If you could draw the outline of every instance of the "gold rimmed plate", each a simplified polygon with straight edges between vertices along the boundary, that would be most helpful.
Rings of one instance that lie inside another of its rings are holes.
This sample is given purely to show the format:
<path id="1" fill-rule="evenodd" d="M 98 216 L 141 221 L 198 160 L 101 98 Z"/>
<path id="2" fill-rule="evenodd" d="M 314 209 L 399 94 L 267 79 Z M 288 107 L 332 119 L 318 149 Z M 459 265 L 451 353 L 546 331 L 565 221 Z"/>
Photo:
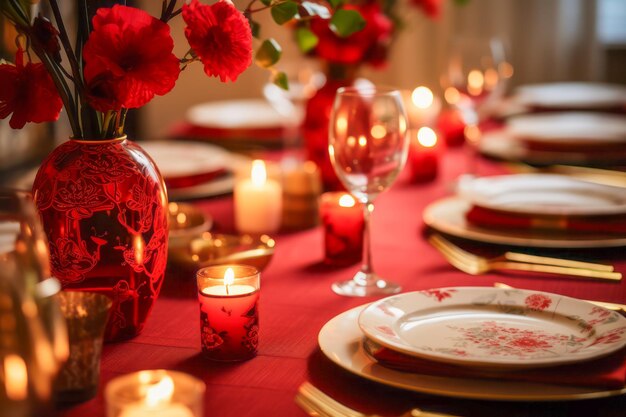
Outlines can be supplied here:
<path id="1" fill-rule="evenodd" d="M 471 207 L 471 203 L 457 196 L 452 196 L 435 201 L 425 208 L 423 214 L 424 224 L 440 232 L 450 235 L 480 242 L 516 246 L 548 248 L 597 248 L 626 246 L 626 236 L 604 234 L 600 233 L 588 234 L 577 234 L 539 230 L 499 230 L 483 228 L 469 224 L 464 216 Z"/>
<path id="2" fill-rule="evenodd" d="M 242 264 L 256 267 L 257 269 L 262 270 L 268 265 L 274 253 L 276 242 L 268 235 L 259 236 L 220 234 L 206 232 L 199 237 L 191 240 L 188 244 L 170 251 L 170 260 L 181 265 L 196 268 L 220 264 Z"/>

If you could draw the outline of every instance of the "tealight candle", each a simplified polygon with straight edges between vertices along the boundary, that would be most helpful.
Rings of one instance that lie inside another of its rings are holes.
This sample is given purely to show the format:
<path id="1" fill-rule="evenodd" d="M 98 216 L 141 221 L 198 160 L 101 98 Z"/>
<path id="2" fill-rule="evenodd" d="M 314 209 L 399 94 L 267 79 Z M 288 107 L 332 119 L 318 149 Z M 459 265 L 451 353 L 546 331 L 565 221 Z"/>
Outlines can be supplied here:
<path id="1" fill-rule="evenodd" d="M 256 268 L 244 265 L 222 265 L 202 268 L 197 274 L 198 296 L 200 307 L 201 345 L 203 353 L 210 359 L 221 361 L 233 361 L 250 359 L 255 356 L 257 352 L 259 327 L 258 318 L 258 306 L 260 282 L 260 274 Z"/>
<path id="2" fill-rule="evenodd" d="M 362 206 L 351 195 L 341 192 L 330 192 L 322 194 L 320 208 L 322 221 L 325 233 L 324 239 L 325 247 L 325 264 L 346 265 L 353 264 L 361 260 L 363 248 L 364 215 Z"/>
<path id="3" fill-rule="evenodd" d="M 245 233 L 258 234 L 277 231 L 279 229 L 282 213 L 282 189 L 278 181 L 267 178 L 267 174 L 265 163 L 259 159 L 252 162 L 251 177 L 239 181 L 235 184 L 234 191 L 235 220 L 237 229 L 241 232 Z"/>
<path id="4" fill-rule="evenodd" d="M 411 131 L 414 135 L 411 139 L 409 155 L 411 177 L 411 182 L 420 183 L 432 181 L 437 177 L 439 162 L 439 154 L 437 144 L 437 135 L 431 128 L 425 127 L 421 127 L 417 132 Z"/>
<path id="5" fill-rule="evenodd" d="M 441 100 L 437 97 L 435 97 L 430 89 L 424 86 L 419 86 L 412 91 L 410 97 L 406 102 L 407 113 L 409 121 L 409 127 L 412 129 L 417 129 L 424 126 L 429 126 L 433 125 L 441 109 Z"/>
<path id="6" fill-rule="evenodd" d="M 124 375 L 114 379 L 107 385 L 105 392 L 107 407 L 107 417 L 203 417 L 203 401 L 205 386 L 203 382 L 189 375 L 180 372 L 160 370 L 147 370 Z"/>

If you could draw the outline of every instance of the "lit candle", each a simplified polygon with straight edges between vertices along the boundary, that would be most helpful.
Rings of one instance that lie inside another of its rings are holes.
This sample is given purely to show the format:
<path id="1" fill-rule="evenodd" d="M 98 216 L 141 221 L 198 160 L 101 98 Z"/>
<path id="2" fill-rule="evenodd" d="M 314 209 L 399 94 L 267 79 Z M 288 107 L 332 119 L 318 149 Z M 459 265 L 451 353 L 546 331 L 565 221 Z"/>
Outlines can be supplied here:
<path id="1" fill-rule="evenodd" d="M 256 160 L 252 162 L 251 178 L 238 181 L 234 188 L 235 221 L 239 232 L 255 234 L 274 232 L 279 229 L 282 212 L 282 190 L 280 185 L 276 180 L 268 179 L 264 161 Z"/>
<path id="2" fill-rule="evenodd" d="M 160 370 L 150 370 L 132 373 L 115 378 L 106 387 L 105 394 L 107 409 L 107 417 L 203 417 L 203 398 L 205 390 L 205 383 L 189 375 L 180 372 Z"/>
<path id="3" fill-rule="evenodd" d="M 361 260 L 363 247 L 363 239 L 364 221 L 362 205 L 358 203 L 351 195 L 339 192 L 331 192 L 322 194 L 320 208 L 322 221 L 325 233 L 324 239 L 325 247 L 325 263 L 337 265 L 346 265 L 353 264 Z"/>
<path id="4" fill-rule="evenodd" d="M 428 182 L 433 180 L 437 177 L 439 162 L 439 154 L 437 144 L 437 135 L 431 128 L 423 127 L 416 132 L 410 131 L 415 136 L 411 137 L 411 144 L 409 154 L 409 161 L 411 176 L 411 182 L 418 183 Z"/>
<path id="5" fill-rule="evenodd" d="M 424 126 L 431 126 L 435 121 L 441 109 L 441 100 L 437 97 L 435 97 L 430 89 L 424 86 L 419 86 L 412 91 L 410 97 L 407 101 L 407 112 L 409 120 L 409 127 L 412 129 L 417 129 Z"/>
<path id="6" fill-rule="evenodd" d="M 221 361 L 230 361 L 245 360 L 256 356 L 258 343 L 258 306 L 260 282 L 260 274 L 254 267 L 242 265 L 223 265 L 203 268 L 197 272 L 198 297 L 200 305 L 201 346 L 202 350 L 208 358 Z"/>

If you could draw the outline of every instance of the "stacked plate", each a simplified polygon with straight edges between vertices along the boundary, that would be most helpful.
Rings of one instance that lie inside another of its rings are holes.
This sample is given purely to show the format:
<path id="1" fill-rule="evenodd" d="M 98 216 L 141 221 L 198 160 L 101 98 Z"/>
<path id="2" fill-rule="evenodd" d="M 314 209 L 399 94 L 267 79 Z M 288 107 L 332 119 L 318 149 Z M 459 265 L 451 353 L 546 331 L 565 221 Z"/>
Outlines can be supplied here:
<path id="1" fill-rule="evenodd" d="M 566 176 L 549 174 L 518 174 L 478 178 L 468 177 L 459 180 L 457 195 L 434 202 L 424 210 L 423 217 L 427 225 L 441 232 L 476 241 L 499 244 L 524 246 L 566 248 L 616 247 L 626 245 L 626 188 L 592 183 Z"/>
<path id="2" fill-rule="evenodd" d="M 248 158 L 229 152 L 218 146 L 203 143 L 180 141 L 153 141 L 139 143 L 155 162 L 164 178 L 168 191 L 169 198 L 173 201 L 215 196 L 231 192 L 234 185 L 234 172 L 240 167 L 248 163 Z"/>
<path id="3" fill-rule="evenodd" d="M 457 397 L 525 401 L 530 400 L 557 400 L 598 397 L 626 393 L 623 381 L 612 382 L 605 386 L 589 387 L 598 375 L 586 377 L 584 371 L 594 371 L 597 362 L 584 363 L 588 361 L 617 361 L 622 367 L 624 359 L 622 348 L 626 345 L 626 319 L 618 314 L 576 299 L 543 292 L 479 287 L 458 287 L 434 289 L 396 295 L 343 313 L 329 321 L 319 333 L 319 344 L 325 355 L 340 366 L 360 376 L 389 385 L 416 391 Z M 573 364 L 581 373 L 573 385 L 568 379 L 568 364 Z"/>
<path id="4" fill-rule="evenodd" d="M 527 114 L 507 119 L 503 129 L 485 133 L 480 145 L 481 152 L 489 156 L 507 160 L 520 160 L 536 164 L 619 165 L 626 162 L 626 89 L 619 86 L 588 83 L 555 83 L 520 87 L 511 101 L 531 112 Z"/>
<path id="5" fill-rule="evenodd" d="M 245 150 L 261 148 L 278 148 L 282 146 L 285 126 L 285 120 L 267 101 L 260 99 L 247 99 L 245 100 L 228 100 L 211 102 L 197 105 L 188 110 L 185 122 L 175 128 L 170 136 L 182 139 L 214 143 L 231 150 Z"/>

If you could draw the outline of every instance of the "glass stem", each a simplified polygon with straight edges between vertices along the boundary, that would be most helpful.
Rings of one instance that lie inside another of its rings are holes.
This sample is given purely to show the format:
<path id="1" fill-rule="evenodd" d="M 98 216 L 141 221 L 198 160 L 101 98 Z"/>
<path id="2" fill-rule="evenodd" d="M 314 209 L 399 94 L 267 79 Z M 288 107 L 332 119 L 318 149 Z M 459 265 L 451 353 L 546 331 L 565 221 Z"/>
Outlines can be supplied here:
<path id="1" fill-rule="evenodd" d="M 363 248 L 361 272 L 364 274 L 365 278 L 361 284 L 366 285 L 371 284 L 370 276 L 373 275 L 371 248 L 371 236 L 370 223 L 371 215 L 374 209 L 374 204 L 370 202 L 363 204 L 364 213 L 364 217 Z"/>

